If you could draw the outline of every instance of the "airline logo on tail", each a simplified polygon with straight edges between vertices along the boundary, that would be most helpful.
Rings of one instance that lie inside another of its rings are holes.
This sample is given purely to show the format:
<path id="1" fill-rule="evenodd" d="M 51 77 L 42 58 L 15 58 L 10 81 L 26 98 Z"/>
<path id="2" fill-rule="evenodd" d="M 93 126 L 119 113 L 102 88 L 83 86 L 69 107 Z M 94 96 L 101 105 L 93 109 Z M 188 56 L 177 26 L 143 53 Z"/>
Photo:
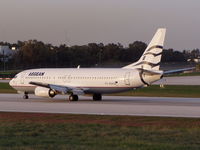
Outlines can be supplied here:
<path id="1" fill-rule="evenodd" d="M 166 30 L 165 28 L 159 28 L 156 33 L 148 46 L 144 52 L 141 58 L 137 62 L 124 67 L 125 68 L 131 68 L 129 69 L 139 68 L 149 70 L 159 70 L 160 66 L 161 57 L 162 55 L 164 42 Z"/>
<path id="2" fill-rule="evenodd" d="M 151 56 L 148 55 L 152 55 L 154 57 L 160 56 L 161 58 L 163 47 L 163 46 L 156 45 L 158 46 L 154 46 L 147 50 L 147 51 L 142 57 L 142 61 L 132 66 L 136 66 L 134 67 L 141 65 L 143 66 L 146 65 L 152 66 L 150 67 L 152 68 L 160 66 L 160 62 L 156 63 L 157 64 L 147 61 L 146 58 Z M 161 52 L 156 54 L 154 51 L 156 49 L 161 49 Z"/>

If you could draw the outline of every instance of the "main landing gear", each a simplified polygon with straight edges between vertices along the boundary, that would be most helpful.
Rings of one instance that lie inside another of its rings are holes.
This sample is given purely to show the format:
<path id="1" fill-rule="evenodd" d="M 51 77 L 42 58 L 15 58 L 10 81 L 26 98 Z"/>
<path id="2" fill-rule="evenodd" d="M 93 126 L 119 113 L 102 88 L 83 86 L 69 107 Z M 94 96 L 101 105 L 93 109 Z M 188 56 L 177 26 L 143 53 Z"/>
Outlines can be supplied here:
<path id="1" fill-rule="evenodd" d="M 96 101 L 101 101 L 102 99 L 102 95 L 100 94 L 93 94 L 93 100 Z M 78 101 L 79 97 L 78 99 L 78 95 L 71 94 L 69 97 L 69 101 Z"/>
<path id="2" fill-rule="evenodd" d="M 69 101 L 78 101 L 78 95 L 73 95 L 72 93 L 69 97 Z"/>
<path id="3" fill-rule="evenodd" d="M 100 94 L 93 94 L 93 100 L 96 101 L 101 101 L 102 99 L 102 95 Z"/>
<path id="4" fill-rule="evenodd" d="M 23 98 L 24 99 L 29 99 L 28 93 L 26 92 L 25 91 Z"/>

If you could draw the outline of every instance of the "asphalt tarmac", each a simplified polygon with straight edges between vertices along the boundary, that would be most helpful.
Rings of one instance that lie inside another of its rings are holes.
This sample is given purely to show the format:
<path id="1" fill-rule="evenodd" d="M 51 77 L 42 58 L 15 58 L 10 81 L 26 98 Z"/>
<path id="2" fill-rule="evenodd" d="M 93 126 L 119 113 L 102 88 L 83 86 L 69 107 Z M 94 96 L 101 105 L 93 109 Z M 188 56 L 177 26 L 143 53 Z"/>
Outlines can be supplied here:
<path id="1" fill-rule="evenodd" d="M 0 83 L 9 83 L 11 81 L 9 80 L 0 80 Z"/>
<path id="2" fill-rule="evenodd" d="M 158 85 L 162 84 L 167 85 L 200 85 L 200 76 L 181 76 L 177 77 L 165 77 L 162 79 L 152 84 L 156 84 Z"/>
<path id="3" fill-rule="evenodd" d="M 144 116 L 179 117 L 185 117 L 200 118 L 200 98 L 177 98 L 171 97 L 173 98 L 161 97 L 133 97 L 111 96 L 103 96 L 103 101 L 92 101 L 91 97 L 81 96 L 79 101 L 75 102 L 68 102 L 68 96 L 56 96 L 54 99 L 37 97 L 33 95 L 30 95 L 30 99 L 26 100 L 22 99 L 22 95 L 18 94 L 0 94 L 0 112 L 23 112 L 46 113 L 55 113 L 78 114 L 86 114 L 109 115 L 121 115 Z"/>

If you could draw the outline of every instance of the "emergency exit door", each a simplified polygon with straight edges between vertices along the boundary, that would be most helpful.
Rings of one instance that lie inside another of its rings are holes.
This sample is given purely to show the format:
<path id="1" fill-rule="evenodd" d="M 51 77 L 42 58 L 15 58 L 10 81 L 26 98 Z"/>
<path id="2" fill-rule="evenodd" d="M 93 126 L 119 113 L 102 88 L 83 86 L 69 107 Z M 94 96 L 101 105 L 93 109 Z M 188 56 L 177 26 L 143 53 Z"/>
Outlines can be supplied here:
<path id="1" fill-rule="evenodd" d="M 125 73 L 124 78 L 125 85 L 130 85 L 130 72 L 126 72 L 128 73 Z"/>

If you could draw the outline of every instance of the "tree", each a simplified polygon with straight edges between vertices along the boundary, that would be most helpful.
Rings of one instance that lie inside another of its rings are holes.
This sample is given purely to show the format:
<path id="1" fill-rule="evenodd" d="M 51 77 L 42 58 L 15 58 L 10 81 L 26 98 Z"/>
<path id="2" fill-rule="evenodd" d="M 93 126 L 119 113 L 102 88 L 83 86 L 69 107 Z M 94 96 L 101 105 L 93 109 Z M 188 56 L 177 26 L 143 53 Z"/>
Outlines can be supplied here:
<path id="1" fill-rule="evenodd" d="M 102 63 L 121 63 L 126 64 L 137 61 L 140 58 L 147 46 L 146 44 L 140 41 L 136 41 L 132 43 L 125 49 L 120 43 L 114 44 L 116 43 L 110 43 L 106 45 L 102 43 L 96 44 L 98 43 L 89 43 L 88 45 L 84 45 L 80 46 L 76 45 L 70 47 L 63 44 L 58 46 L 54 46 L 50 44 L 46 44 L 40 41 L 34 40 L 30 40 L 28 41 L 19 41 L 13 44 L 4 42 L 0 42 L 0 44 L 4 45 L 13 46 L 19 49 L 14 55 L 8 62 L 7 64 L 14 69 L 22 69 L 42 67 L 77 67 L 79 64 L 83 67 L 92 67 L 98 65 L 99 67 Z M 175 51 L 173 49 L 163 50 L 162 62 L 175 62 L 173 61 L 184 62 L 188 58 L 195 58 L 200 55 L 199 49 L 195 49 L 190 52 L 186 51 L 183 52 Z"/>

